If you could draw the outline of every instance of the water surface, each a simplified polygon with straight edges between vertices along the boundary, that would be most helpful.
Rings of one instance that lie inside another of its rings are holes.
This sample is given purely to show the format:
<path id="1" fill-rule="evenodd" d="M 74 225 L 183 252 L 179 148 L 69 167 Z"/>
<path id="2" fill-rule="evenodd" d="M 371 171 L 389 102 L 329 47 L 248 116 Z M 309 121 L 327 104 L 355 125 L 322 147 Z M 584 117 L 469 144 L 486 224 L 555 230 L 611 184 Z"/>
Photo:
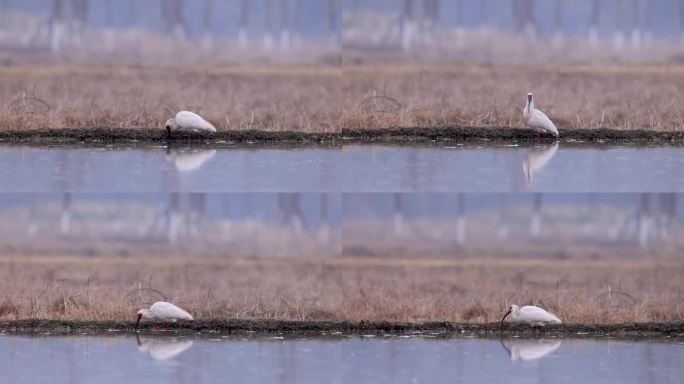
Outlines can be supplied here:
<path id="1" fill-rule="evenodd" d="M 220 145 L 213 147 L 190 146 L 172 147 L 140 145 L 116 146 L 52 146 L 0 145 L 0 192 L 113 192 L 136 193 L 171 192 L 513 192 L 535 191 L 546 192 L 684 192 L 684 146 L 618 146 L 559 143 L 533 146 L 492 144 L 469 144 L 422 146 L 350 145 L 342 147 L 277 147 Z"/>
<path id="2" fill-rule="evenodd" d="M 40 337 L 0 336 L 0 382 L 15 383 L 157 383 L 204 383 L 225 382 L 250 383 L 576 383 L 680 383 L 684 373 L 684 343 L 675 341 L 630 341 L 583 339 L 547 339 L 527 340 L 514 338 L 505 340 L 469 338 L 453 338 L 449 339 L 401 336 L 367 338 L 363 337 L 291 338 L 274 337 L 228 338 L 217 335 L 213 338 L 159 337 Z"/>

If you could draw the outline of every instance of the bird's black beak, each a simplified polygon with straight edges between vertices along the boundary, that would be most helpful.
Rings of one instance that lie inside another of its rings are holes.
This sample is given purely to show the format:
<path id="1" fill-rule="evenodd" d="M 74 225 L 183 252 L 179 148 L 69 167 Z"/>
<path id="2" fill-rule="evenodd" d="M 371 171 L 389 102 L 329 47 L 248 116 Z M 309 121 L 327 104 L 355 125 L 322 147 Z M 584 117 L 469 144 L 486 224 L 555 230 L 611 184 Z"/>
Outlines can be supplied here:
<path id="1" fill-rule="evenodd" d="M 502 328 L 503 324 L 503 323 L 505 319 L 511 312 L 510 308 L 507 313 L 503 316 L 503 319 L 502 317 L 500 324 Z"/>
<path id="2" fill-rule="evenodd" d="M 142 317 L 142 314 L 138 314 L 137 320 L 136 322 L 135 329 L 137 332 L 139 325 L 140 321 Z"/>

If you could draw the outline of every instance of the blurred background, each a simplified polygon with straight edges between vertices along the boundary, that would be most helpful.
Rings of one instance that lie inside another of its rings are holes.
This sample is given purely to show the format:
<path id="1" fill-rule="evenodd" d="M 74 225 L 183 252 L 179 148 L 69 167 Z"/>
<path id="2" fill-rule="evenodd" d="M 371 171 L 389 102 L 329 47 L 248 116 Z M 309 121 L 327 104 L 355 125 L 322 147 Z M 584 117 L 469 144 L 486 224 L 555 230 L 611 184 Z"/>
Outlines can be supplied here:
<path id="1" fill-rule="evenodd" d="M 3 234 L 0 238 L 0 247 L 4 256 L 59 256 L 63 255 L 95 257 L 102 256 L 135 257 L 156 256 L 194 258 L 211 257 L 228 258 L 295 257 L 338 256 L 341 249 L 341 194 L 293 193 L 262 194 L 254 193 L 215 194 L 211 193 L 172 194 L 33 194 L 0 194 L 0 227 Z"/>
<path id="2" fill-rule="evenodd" d="M 344 194 L 344 245 L 343 252 L 345 256 L 406 258 L 473 258 L 484 259 L 491 258 L 579 260 L 616 259 L 620 260 L 681 259 L 684 211 L 681 206 L 682 195 L 673 193 L 607 194 L 548 194 L 544 193 L 498 194 L 395 194 Z"/>
<path id="3" fill-rule="evenodd" d="M 220 60 L 229 61 L 252 57 L 289 58 L 315 57 L 325 52 L 339 50 L 341 0 L 144 0 L 1 0 L 0 5 L 0 50 L 28 53 L 70 56 L 77 55 L 96 55 L 143 61 L 160 59 L 160 55 L 178 60 Z"/>
<path id="4" fill-rule="evenodd" d="M 456 53 L 460 59 L 494 60 L 500 58 L 507 60 L 526 60 L 543 58 L 584 59 L 611 57 L 654 60 L 654 54 L 664 58 L 679 52 L 684 41 L 684 2 L 680 0 L 375 0 L 368 1 L 346 0 L 343 15 L 343 39 L 347 63 L 360 58 L 353 56 L 347 59 L 346 54 L 372 51 L 377 57 L 399 51 L 406 57 L 423 60 L 453 57 Z"/>

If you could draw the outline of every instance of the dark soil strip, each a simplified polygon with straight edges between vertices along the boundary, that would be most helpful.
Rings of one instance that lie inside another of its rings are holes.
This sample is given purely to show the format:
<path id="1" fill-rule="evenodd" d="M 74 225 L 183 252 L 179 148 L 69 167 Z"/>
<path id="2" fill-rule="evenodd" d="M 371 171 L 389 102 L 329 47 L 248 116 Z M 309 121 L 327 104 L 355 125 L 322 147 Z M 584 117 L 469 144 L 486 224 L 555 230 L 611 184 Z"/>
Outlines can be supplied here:
<path id="1" fill-rule="evenodd" d="M 411 323 L 385 322 L 313 321 L 240 320 L 196 320 L 192 322 L 181 322 L 170 325 L 170 329 L 182 333 L 206 332 L 228 334 L 238 334 L 252 332 L 263 334 L 315 334 L 340 332 L 344 334 L 390 334 L 425 333 L 446 336 L 473 335 L 487 337 L 510 336 L 514 335 L 523 336 L 593 337 L 641 338 L 668 337 L 684 338 L 684 322 L 672 323 L 641 323 L 598 325 L 572 324 L 549 325 L 540 330 L 526 325 L 506 323 L 502 328 L 498 323 L 472 324 L 441 322 Z M 134 333 L 134 322 L 85 321 L 37 320 L 18 320 L 16 321 L 0 321 L 0 332 L 33 335 L 50 333 L 54 335 L 67 334 L 98 334 L 115 332 Z M 160 323 L 145 322 L 140 325 L 140 332 L 147 333 Z"/>
<path id="2" fill-rule="evenodd" d="M 169 137 L 164 130 L 151 128 L 132 129 L 93 127 L 94 128 L 15 130 L 0 130 L 0 140 L 40 143 L 111 142 L 139 141 L 144 142 L 194 142 L 219 143 L 223 142 L 242 143 L 325 144 L 340 142 L 355 143 L 381 142 L 390 144 L 395 143 L 442 141 L 461 141 L 478 140 L 532 142 L 538 140 L 550 143 L 555 139 L 547 134 L 540 138 L 531 130 L 517 128 L 437 127 L 420 128 L 360 129 L 349 128 L 337 133 L 309 133 L 293 131 L 276 132 L 256 130 L 234 131 L 222 131 L 209 135 L 174 133 Z M 684 131 L 619 130 L 615 129 L 603 128 L 599 129 L 562 129 L 560 139 L 566 141 L 594 141 L 663 143 L 684 142 Z"/>

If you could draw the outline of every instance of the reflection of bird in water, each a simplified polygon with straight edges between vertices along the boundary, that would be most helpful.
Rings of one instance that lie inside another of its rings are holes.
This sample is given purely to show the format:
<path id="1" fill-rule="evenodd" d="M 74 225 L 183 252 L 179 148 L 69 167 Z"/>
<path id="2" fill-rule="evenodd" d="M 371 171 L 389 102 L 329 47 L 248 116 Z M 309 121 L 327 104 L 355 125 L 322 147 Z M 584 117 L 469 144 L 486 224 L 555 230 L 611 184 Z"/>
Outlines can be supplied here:
<path id="1" fill-rule="evenodd" d="M 181 340 L 173 338 L 171 339 L 162 338 L 148 339 L 142 339 L 136 334 L 138 350 L 144 352 L 148 352 L 153 359 L 158 360 L 168 360 L 182 353 L 187 350 L 193 345 L 193 341 L 189 340 Z"/>
<path id="2" fill-rule="evenodd" d="M 534 174 L 545 166 L 556 154 L 558 148 L 558 144 L 557 142 L 553 144 L 540 147 L 529 151 L 525 156 L 523 163 L 523 169 L 527 185 L 530 186 L 533 184 Z"/>
<path id="3" fill-rule="evenodd" d="M 194 149 L 183 150 L 177 149 L 169 149 L 165 157 L 168 162 L 173 164 L 179 172 L 190 172 L 198 169 L 201 167 L 215 156 L 217 152 L 215 149 L 208 150 Z"/>
<path id="4" fill-rule="evenodd" d="M 511 360 L 517 360 L 521 359 L 526 361 L 539 359 L 548 355 L 560 347 L 562 341 L 558 340 L 546 340 L 542 339 L 538 340 L 507 340 L 508 346 L 502 338 L 501 343 L 508 354 Z"/>

